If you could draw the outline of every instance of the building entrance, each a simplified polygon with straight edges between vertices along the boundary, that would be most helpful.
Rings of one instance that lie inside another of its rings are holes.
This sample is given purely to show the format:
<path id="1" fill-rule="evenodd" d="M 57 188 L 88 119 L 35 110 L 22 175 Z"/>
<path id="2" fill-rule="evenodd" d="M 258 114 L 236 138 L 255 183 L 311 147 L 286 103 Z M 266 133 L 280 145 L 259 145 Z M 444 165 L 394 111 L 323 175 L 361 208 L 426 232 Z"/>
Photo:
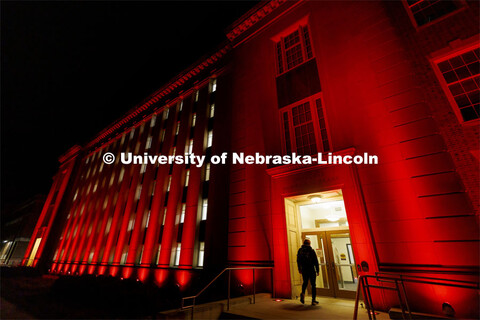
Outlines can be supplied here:
<path id="1" fill-rule="evenodd" d="M 304 232 L 301 239 L 310 238 L 312 248 L 316 251 L 320 266 L 320 272 L 316 279 L 317 295 L 325 295 L 337 297 L 354 298 L 357 287 L 357 275 L 355 267 L 355 263 L 348 230 L 343 231 Z"/>
<path id="2" fill-rule="evenodd" d="M 289 239 L 289 244 L 292 287 L 292 297 L 299 296 L 302 280 L 296 265 L 296 254 L 305 238 L 310 238 L 312 247 L 316 252 L 320 267 L 319 275 L 316 279 L 317 295 L 323 295 L 347 298 L 354 298 L 357 289 L 358 279 L 350 236 L 349 227 L 341 190 L 330 191 L 292 197 L 285 199 Z"/>

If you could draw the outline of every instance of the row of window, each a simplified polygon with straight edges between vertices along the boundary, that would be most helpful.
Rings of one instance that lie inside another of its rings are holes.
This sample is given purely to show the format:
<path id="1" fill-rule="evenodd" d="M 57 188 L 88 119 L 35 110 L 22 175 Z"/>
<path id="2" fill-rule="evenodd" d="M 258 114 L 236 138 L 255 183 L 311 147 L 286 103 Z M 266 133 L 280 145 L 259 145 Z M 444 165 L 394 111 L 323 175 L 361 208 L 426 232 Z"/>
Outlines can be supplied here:
<path id="1" fill-rule="evenodd" d="M 434 67 L 444 90 L 461 123 L 480 119 L 480 52 L 478 44 L 476 46 L 456 52 L 447 57 L 434 61 Z M 280 113 L 280 123 L 283 130 L 284 152 L 289 153 L 295 152 L 299 154 L 314 154 L 321 151 L 329 151 L 330 147 L 323 105 L 321 97 L 314 96 L 283 108 Z M 280 39 L 275 45 L 275 49 L 278 76 L 288 72 L 314 57 L 308 26 L 298 26 L 298 28 Z M 456 0 L 406 0 L 405 4 L 413 16 L 418 26 L 424 25 L 429 22 L 462 8 L 465 4 Z"/>
<path id="2" fill-rule="evenodd" d="M 95 196 L 97 203 L 102 199 L 104 212 L 109 202 L 116 203 L 119 196 L 120 187 L 125 173 L 125 167 L 121 168 L 120 173 L 116 178 L 114 166 L 108 168 L 112 170 L 108 178 L 104 175 L 100 175 L 104 168 L 101 155 L 106 152 L 129 152 L 131 146 L 135 146 L 135 154 L 140 151 L 141 141 L 145 141 L 144 150 L 152 148 L 154 130 L 155 126 L 163 123 L 163 128 L 158 127 L 156 131 L 160 130 L 160 139 L 154 150 L 161 150 L 165 135 L 166 121 L 169 117 L 169 109 L 165 109 L 160 118 L 165 121 L 158 121 L 157 115 L 153 115 L 149 122 L 145 122 L 128 133 L 124 133 L 121 138 L 115 140 L 103 149 L 96 152 L 85 159 L 85 168 L 86 174 L 80 177 L 80 187 L 75 191 L 70 212 L 67 217 L 67 225 L 60 238 L 60 244 L 61 252 L 56 252 L 54 260 L 71 261 L 77 261 L 78 248 L 72 248 L 69 243 L 64 244 L 64 239 L 76 238 L 77 232 L 84 232 L 87 221 L 79 220 L 83 214 L 89 212 L 89 217 L 99 204 L 92 204 L 93 194 L 101 189 L 105 197 Z M 142 259 L 145 237 L 150 223 L 151 207 L 154 195 L 159 165 L 156 166 L 153 180 L 149 187 L 149 194 L 150 204 L 142 211 L 146 213 L 142 216 L 138 209 L 143 187 L 147 165 L 140 165 L 138 183 L 133 183 L 134 167 L 130 168 L 129 181 L 130 189 L 135 187 L 133 210 L 128 221 L 126 239 L 128 239 L 122 247 L 120 263 L 125 264 L 128 258 L 130 243 L 137 218 L 141 218 L 140 238 L 143 231 L 143 242 L 141 239 L 135 253 L 136 255 L 135 263 L 140 263 Z M 185 170 L 184 193 L 176 223 L 179 235 L 178 239 L 181 239 L 181 233 L 186 211 L 186 194 L 190 180 L 190 170 L 188 166 Z M 200 98 L 198 90 L 194 95 L 194 111 L 190 117 L 190 137 L 187 138 L 185 152 L 192 153 L 194 144 L 193 135 L 196 124 L 196 104 Z M 86 236 L 91 237 L 93 231 L 97 236 L 103 229 L 105 237 L 111 232 L 113 216 L 109 216 L 104 224 L 98 223 L 94 228 L 90 222 Z M 180 117 L 183 107 L 183 100 L 177 104 L 177 120 L 174 126 L 174 139 L 170 154 L 175 154 L 177 139 L 180 129 Z M 166 183 L 166 190 L 162 228 L 165 224 L 167 202 L 172 180 L 172 168 L 171 166 Z M 205 245 L 203 241 L 198 241 L 196 253 L 197 258 L 196 265 L 203 266 L 203 260 Z M 206 220 L 208 208 L 208 198 L 201 199 L 200 221 Z M 176 254 L 172 257 L 170 265 L 178 265 L 181 251 L 181 240 L 175 248 Z M 213 139 L 213 132 L 209 124 L 205 137 L 207 148 L 212 146 Z M 213 121 L 215 109 L 214 103 L 210 103 L 207 110 L 209 122 Z M 81 249 L 89 252 L 87 261 L 92 263 L 95 251 L 99 249 L 94 245 L 91 250 L 89 248 Z M 204 170 L 204 186 L 210 179 L 210 164 L 206 163 Z M 209 85 L 209 92 L 212 97 L 216 89 L 216 79 L 212 79 Z M 105 192 L 106 181 L 109 180 L 107 189 L 116 191 L 114 195 L 110 192 Z M 113 262 L 114 248 L 107 262 Z M 98 262 L 102 260 L 104 246 L 99 255 Z M 119 187 L 110 188 L 116 179 Z M 162 230 L 158 242 L 160 254 Z M 131 141 L 134 137 L 137 129 L 138 134 L 135 142 Z M 119 232 L 120 225 L 118 225 L 115 232 Z M 129 143 L 124 146 L 124 142 L 128 139 Z M 158 262 L 159 255 L 153 260 Z M 150 131 L 144 135 L 144 130 Z M 79 255 L 81 261 L 83 255 Z M 68 255 L 64 254 L 67 249 Z M 123 193 L 128 194 L 128 190 Z"/>

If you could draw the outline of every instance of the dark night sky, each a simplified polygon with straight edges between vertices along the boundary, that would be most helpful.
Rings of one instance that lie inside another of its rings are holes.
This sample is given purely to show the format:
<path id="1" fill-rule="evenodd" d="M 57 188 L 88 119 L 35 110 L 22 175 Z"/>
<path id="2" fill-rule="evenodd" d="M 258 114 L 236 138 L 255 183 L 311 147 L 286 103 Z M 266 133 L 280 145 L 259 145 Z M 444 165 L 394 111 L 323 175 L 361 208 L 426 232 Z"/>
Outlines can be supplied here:
<path id="1" fill-rule="evenodd" d="M 39 193 L 47 194 L 51 185 L 51 179 L 58 169 L 58 157 L 73 145 L 88 142 L 97 133 L 166 82 L 226 39 L 224 29 L 254 5 L 258 1 L 226 2 L 88 2 L 1 2 L 1 56 L 2 60 L 1 89 L 1 191 L 2 209 L 18 204 Z"/>

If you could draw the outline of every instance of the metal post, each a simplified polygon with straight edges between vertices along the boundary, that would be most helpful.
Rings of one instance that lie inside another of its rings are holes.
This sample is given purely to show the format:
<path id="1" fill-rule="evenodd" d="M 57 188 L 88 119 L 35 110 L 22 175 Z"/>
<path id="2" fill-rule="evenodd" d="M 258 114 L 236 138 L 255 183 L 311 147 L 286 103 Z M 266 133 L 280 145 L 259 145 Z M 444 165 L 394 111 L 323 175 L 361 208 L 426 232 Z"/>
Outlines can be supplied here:
<path id="1" fill-rule="evenodd" d="M 363 289 L 364 300 L 367 311 L 367 312 L 369 319 L 370 320 L 372 320 L 372 316 L 371 312 L 370 305 L 367 293 L 368 289 L 369 291 L 368 284 L 368 280 L 365 276 L 365 278 L 361 278 L 364 280 Z"/>
<path id="2" fill-rule="evenodd" d="M 375 310 L 372 297 L 371 296 L 371 292 L 369 287 L 367 291 L 369 301 L 370 309 L 371 309 L 372 317 L 375 320 L 376 320 Z"/>
<path id="3" fill-rule="evenodd" d="M 358 308 L 359 300 L 360 296 L 360 292 L 362 285 L 363 281 L 363 277 L 360 275 L 358 283 L 358 285 L 356 293 L 355 304 L 354 311 L 353 320 L 357 320 Z"/>
<path id="4" fill-rule="evenodd" d="M 275 269 L 271 268 L 271 276 L 272 292 L 272 298 L 275 298 L 276 297 L 275 292 L 274 276 L 274 270 Z"/>
<path id="5" fill-rule="evenodd" d="M 255 304 L 255 270 L 254 268 L 252 269 L 253 273 L 253 304 Z"/>
<path id="6" fill-rule="evenodd" d="M 227 311 L 231 310 L 230 309 L 230 296 L 231 280 L 231 271 L 229 268 L 228 273 L 228 290 L 227 307 Z"/>
<path id="7" fill-rule="evenodd" d="M 402 275 L 400 275 L 400 282 L 404 297 L 405 301 L 405 304 L 409 315 L 409 319 L 413 319 L 410 308 L 408 303 L 408 299 L 407 297 L 405 288 L 404 283 L 402 279 Z"/>
<path id="8" fill-rule="evenodd" d="M 401 308 L 402 315 L 402 319 L 406 320 L 405 308 L 403 303 L 397 279 L 395 279 L 395 283 L 396 289 L 398 295 L 399 301 Z"/>

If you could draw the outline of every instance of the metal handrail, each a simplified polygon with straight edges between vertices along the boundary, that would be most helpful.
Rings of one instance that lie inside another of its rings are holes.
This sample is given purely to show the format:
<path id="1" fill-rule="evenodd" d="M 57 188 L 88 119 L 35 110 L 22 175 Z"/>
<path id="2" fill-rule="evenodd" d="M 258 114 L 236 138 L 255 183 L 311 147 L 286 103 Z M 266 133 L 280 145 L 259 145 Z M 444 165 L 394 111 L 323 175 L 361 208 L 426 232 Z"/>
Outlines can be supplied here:
<path id="1" fill-rule="evenodd" d="M 224 269 L 215 277 L 201 290 L 197 294 L 193 296 L 183 297 L 181 304 L 181 310 L 192 308 L 192 319 L 193 319 L 195 303 L 196 299 L 201 294 L 225 272 L 228 271 L 228 279 L 227 306 L 227 310 L 231 309 L 230 308 L 230 299 L 231 277 L 231 270 L 252 270 L 253 278 L 253 304 L 255 304 L 255 270 L 260 269 L 272 269 L 273 272 L 273 267 L 230 267 Z M 192 304 L 188 306 L 185 306 L 185 300 L 192 300 Z M 272 291 L 273 289 L 273 273 L 272 275 Z"/>
<path id="2" fill-rule="evenodd" d="M 435 278 L 430 277 L 414 276 L 405 275 L 381 272 L 378 272 L 374 275 L 360 275 L 358 279 L 359 284 L 357 289 L 354 308 L 353 320 L 357 320 L 358 312 L 358 306 L 361 292 L 362 292 L 368 314 L 369 320 L 376 320 L 375 310 L 370 292 L 370 288 L 374 288 L 384 290 L 391 290 L 397 292 L 402 313 L 402 318 L 405 320 L 408 312 L 408 319 L 413 319 L 407 297 L 404 283 L 416 283 L 461 288 L 479 290 L 480 288 L 479 284 L 475 282 L 458 280 Z M 381 286 L 368 283 L 368 279 L 373 279 L 380 283 L 389 283 L 395 286 Z"/>

